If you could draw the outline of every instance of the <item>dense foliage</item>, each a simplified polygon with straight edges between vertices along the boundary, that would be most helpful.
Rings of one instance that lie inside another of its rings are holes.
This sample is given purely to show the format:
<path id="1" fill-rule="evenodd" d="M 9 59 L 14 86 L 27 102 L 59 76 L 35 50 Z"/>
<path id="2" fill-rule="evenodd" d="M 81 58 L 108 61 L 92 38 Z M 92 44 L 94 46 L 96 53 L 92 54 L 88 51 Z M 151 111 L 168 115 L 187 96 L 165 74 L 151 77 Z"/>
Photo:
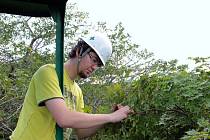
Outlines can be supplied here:
<path id="1" fill-rule="evenodd" d="M 159 140 L 176 139 L 182 138 L 183 139 L 205 139 L 210 138 L 210 125 L 209 121 L 210 115 L 210 73 L 198 70 L 197 71 L 187 72 L 183 70 L 170 71 L 166 72 L 158 70 L 160 72 L 156 73 L 142 74 L 138 80 L 133 81 L 130 83 L 126 82 L 121 84 L 117 83 L 106 87 L 106 103 L 110 104 L 119 103 L 131 106 L 134 111 L 128 119 L 119 124 L 115 125 L 110 124 L 93 139 L 146 139 L 155 139 Z"/>
<path id="2" fill-rule="evenodd" d="M 124 105 L 129 105 L 135 112 L 129 116 L 129 118 L 121 123 L 108 125 L 92 139 L 180 139 L 205 139 L 209 138 L 210 132 L 210 80 L 210 73 L 209 58 L 192 58 L 197 65 L 196 69 L 189 71 L 186 65 L 177 66 L 177 61 L 173 60 L 168 62 L 154 59 L 153 54 L 142 48 L 138 45 L 132 42 L 130 35 L 126 33 L 122 23 L 117 24 L 114 29 L 107 28 L 106 23 L 100 22 L 95 25 L 87 21 L 89 14 L 79 11 L 74 4 L 68 4 L 65 22 L 65 58 L 67 58 L 68 51 L 73 47 L 78 36 L 86 34 L 91 29 L 107 32 L 113 44 L 113 54 L 111 59 L 106 66 L 106 67 L 95 72 L 91 77 L 84 81 L 78 81 L 83 89 L 85 103 L 86 103 L 85 111 L 93 113 L 109 112 L 112 105 L 116 103 L 120 103 Z M 0 16 L 0 30 L 1 34 L 0 39 L 0 131 L 0 139 L 7 139 L 15 127 L 25 94 L 31 78 L 34 72 L 42 65 L 48 63 L 54 63 L 55 31 L 55 26 L 51 18 L 37 18 L 7 15 L 2 13 Z"/>

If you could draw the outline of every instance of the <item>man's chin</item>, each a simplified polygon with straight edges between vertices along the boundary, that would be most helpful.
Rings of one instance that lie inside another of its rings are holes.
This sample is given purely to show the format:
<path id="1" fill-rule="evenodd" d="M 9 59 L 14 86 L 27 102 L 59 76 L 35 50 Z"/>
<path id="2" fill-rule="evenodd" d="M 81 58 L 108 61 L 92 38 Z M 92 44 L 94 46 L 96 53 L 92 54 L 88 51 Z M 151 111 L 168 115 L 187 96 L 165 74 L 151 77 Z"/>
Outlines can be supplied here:
<path id="1" fill-rule="evenodd" d="M 87 75 L 82 72 L 81 72 L 77 75 L 79 75 L 79 77 L 84 79 L 88 78 L 88 75 Z"/>

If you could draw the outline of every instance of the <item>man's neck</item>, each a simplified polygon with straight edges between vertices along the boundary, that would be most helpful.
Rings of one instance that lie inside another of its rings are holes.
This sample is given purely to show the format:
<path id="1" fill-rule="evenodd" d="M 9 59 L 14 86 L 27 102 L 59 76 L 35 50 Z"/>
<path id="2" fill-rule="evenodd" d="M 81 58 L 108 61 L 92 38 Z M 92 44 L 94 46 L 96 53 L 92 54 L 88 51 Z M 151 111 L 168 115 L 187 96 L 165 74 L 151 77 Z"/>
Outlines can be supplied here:
<path id="1" fill-rule="evenodd" d="M 75 63 L 73 59 L 70 59 L 64 63 L 64 68 L 67 72 L 68 75 L 71 80 L 75 80 L 77 77 L 77 68 L 76 70 L 77 66 L 76 61 Z"/>

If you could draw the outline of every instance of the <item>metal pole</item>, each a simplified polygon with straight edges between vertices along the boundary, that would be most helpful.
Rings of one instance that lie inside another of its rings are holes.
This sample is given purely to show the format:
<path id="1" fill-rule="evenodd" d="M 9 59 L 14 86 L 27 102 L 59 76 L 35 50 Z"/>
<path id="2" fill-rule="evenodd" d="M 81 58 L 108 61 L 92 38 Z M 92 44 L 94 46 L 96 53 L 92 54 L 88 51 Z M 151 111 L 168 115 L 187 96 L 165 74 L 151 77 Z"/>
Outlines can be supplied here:
<path id="1" fill-rule="evenodd" d="M 63 5 L 58 5 L 55 7 L 53 6 L 52 14 L 55 22 L 56 22 L 56 71 L 58 76 L 60 89 L 61 89 L 63 95 L 63 69 L 64 51 L 64 26 L 65 8 L 65 4 Z M 56 124 L 56 140 L 63 140 L 63 129 Z"/>

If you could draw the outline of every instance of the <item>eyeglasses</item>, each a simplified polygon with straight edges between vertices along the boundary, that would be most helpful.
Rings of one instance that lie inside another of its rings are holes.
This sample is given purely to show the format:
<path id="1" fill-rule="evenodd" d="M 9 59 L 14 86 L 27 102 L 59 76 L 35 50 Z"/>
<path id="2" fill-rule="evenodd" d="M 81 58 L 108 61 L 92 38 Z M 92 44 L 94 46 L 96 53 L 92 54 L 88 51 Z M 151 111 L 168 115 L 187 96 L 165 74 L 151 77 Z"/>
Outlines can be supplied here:
<path id="1" fill-rule="evenodd" d="M 95 64 L 98 66 L 96 67 L 101 67 L 102 65 L 102 64 L 98 57 L 94 57 L 91 53 L 88 53 L 88 54 L 90 58 L 94 65 Z"/>

